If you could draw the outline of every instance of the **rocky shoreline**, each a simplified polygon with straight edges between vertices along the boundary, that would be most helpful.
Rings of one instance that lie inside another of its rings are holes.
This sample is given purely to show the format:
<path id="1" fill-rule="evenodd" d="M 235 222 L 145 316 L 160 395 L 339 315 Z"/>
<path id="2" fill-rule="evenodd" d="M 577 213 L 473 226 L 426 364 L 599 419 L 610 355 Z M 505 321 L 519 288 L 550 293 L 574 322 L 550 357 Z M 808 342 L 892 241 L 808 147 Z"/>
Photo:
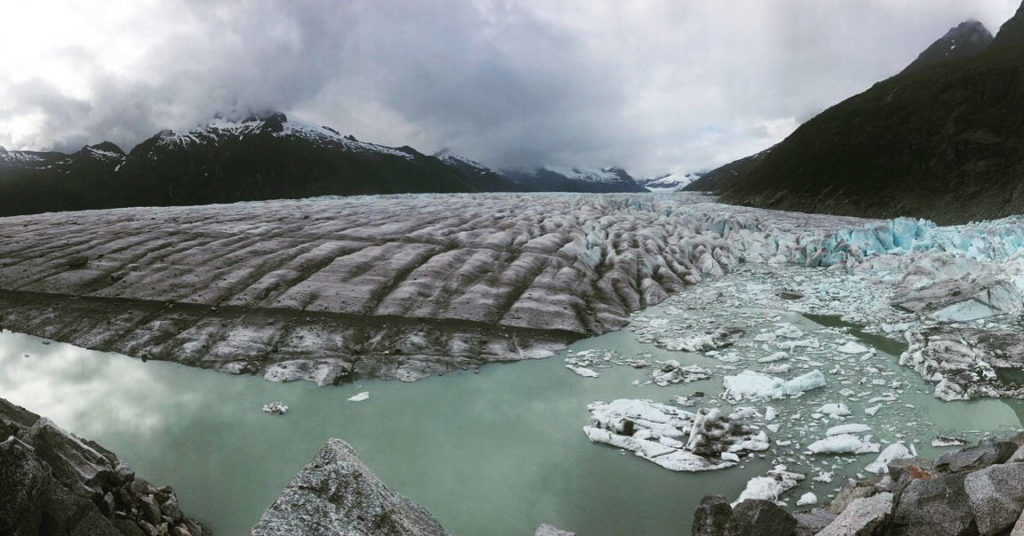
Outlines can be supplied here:
<path id="1" fill-rule="evenodd" d="M 139 476 L 111 452 L 94 443 L 69 434 L 47 419 L 0 399 L 0 491 L 0 534 L 15 536 L 54 535 L 60 534 L 102 536 L 201 536 L 208 533 L 199 522 L 184 515 L 174 492 L 169 486 L 155 487 Z"/>
<path id="2" fill-rule="evenodd" d="M 889 461 L 880 475 L 868 480 L 850 481 L 827 507 L 790 513 L 774 502 L 766 500 L 746 500 L 732 507 L 724 497 L 707 495 L 695 512 L 692 530 L 694 536 L 983 536 L 1005 535 L 1016 536 L 1024 533 L 1024 433 L 1011 438 L 985 440 L 976 445 L 945 453 L 933 460 L 910 456 Z"/>

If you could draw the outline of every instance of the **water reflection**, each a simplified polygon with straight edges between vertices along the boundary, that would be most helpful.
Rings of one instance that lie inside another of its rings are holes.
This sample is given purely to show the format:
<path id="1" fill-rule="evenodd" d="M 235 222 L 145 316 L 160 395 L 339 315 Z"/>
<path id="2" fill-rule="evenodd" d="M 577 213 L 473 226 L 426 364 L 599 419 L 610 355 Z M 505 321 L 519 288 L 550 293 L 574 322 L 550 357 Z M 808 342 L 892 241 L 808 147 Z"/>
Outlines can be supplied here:
<path id="1" fill-rule="evenodd" d="M 276 385 L 252 377 L 236 377 L 160 362 L 145 362 L 56 343 L 45 345 L 33 337 L 7 332 L 0 334 L 0 395 L 52 419 L 72 431 L 107 446 L 153 481 L 174 486 L 190 514 L 209 522 L 218 534 L 244 534 L 275 496 L 329 436 L 347 439 L 381 478 L 432 511 L 453 534 L 528 535 L 544 521 L 592 535 L 634 533 L 671 536 L 686 530 L 690 508 L 706 492 L 734 494 L 748 478 L 765 469 L 763 462 L 713 476 L 673 474 L 613 449 L 591 445 L 580 430 L 587 420 L 586 403 L 629 395 L 668 400 L 673 392 L 629 385 L 641 373 L 628 369 L 606 371 L 599 380 L 585 380 L 565 371 L 560 359 L 487 367 L 479 374 L 459 374 L 408 384 L 363 381 L 361 388 L 372 392 L 368 402 L 346 402 L 357 387 L 319 388 L 306 384 Z M 270 417 L 259 411 L 262 403 L 280 399 L 292 408 L 285 417 Z M 625 332 L 582 343 L 628 347 L 630 336 Z"/>
<path id="2" fill-rule="evenodd" d="M 114 354 L 94 352 L 4 331 L 0 335 L 0 395 L 48 417 L 77 434 L 99 441 L 156 483 L 174 485 L 188 513 L 209 523 L 219 535 L 245 534 L 279 492 L 328 437 L 341 437 L 354 445 L 363 459 L 384 481 L 432 511 L 454 535 L 524 535 L 544 521 L 591 536 L 626 534 L 676 535 L 688 532 L 690 512 L 705 493 L 735 496 L 747 480 L 767 469 L 768 460 L 750 460 L 744 467 L 708 474 L 676 474 L 614 449 L 590 444 L 580 430 L 587 421 L 587 403 L 629 397 L 666 401 L 677 395 L 703 391 L 713 398 L 721 389 L 720 375 L 709 381 L 666 388 L 631 385 L 649 372 L 623 367 L 603 370 L 599 379 L 585 380 L 566 371 L 560 358 L 484 368 L 479 374 L 456 374 L 415 383 L 373 382 L 322 389 L 305 383 L 278 385 L 253 377 L 237 377 L 161 362 L 143 362 Z M 990 400 L 946 405 L 932 398 L 916 373 L 901 368 L 902 377 L 923 387 L 900 402 L 916 406 L 903 412 L 884 410 L 873 422 L 906 422 L 908 438 L 921 441 L 937 432 L 955 431 L 965 427 L 1003 429 L 1020 426 L 1022 403 Z M 629 331 L 579 341 L 572 349 L 605 348 L 630 356 L 643 352 L 709 367 L 715 361 L 698 355 L 664 351 L 638 342 Z M 292 408 L 283 418 L 264 415 L 259 407 L 279 399 Z M 823 393 L 774 405 L 820 404 Z M 356 404 L 345 400 L 360 390 L 370 390 L 370 399 Z M 873 458 L 869 455 L 847 465 L 851 475 Z M 934 424 L 922 431 L 911 426 L 910 419 Z M 925 456 L 935 450 L 920 442 Z"/>

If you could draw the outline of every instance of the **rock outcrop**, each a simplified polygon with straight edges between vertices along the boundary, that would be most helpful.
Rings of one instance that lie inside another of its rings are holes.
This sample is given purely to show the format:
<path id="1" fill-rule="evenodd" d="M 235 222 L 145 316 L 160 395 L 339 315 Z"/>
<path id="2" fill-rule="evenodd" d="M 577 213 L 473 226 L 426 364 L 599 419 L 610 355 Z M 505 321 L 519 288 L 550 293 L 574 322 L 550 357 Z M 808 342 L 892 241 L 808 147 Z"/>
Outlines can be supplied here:
<path id="1" fill-rule="evenodd" d="M 252 531 L 252 536 L 292 536 L 302 534 L 314 534 L 324 536 L 447 536 L 447 532 L 426 510 L 388 488 L 359 460 L 351 446 L 339 439 L 330 439 L 292 481 L 264 514 Z"/>
<path id="2" fill-rule="evenodd" d="M 184 515 L 173 490 L 169 487 L 156 488 L 138 476 L 113 454 L 94 443 L 71 435 L 48 420 L 0 398 L 0 534 L 11 536 L 63 535 L 132 536 L 201 536 L 205 531 L 198 522 Z"/>
<path id="3" fill-rule="evenodd" d="M 772 534 L 776 536 L 991 536 L 1010 533 L 1017 526 L 1024 526 L 1024 433 L 1009 439 L 985 440 L 974 446 L 946 453 L 932 462 L 918 458 L 905 458 L 889 462 L 887 474 L 868 481 L 852 481 L 840 491 L 828 509 L 795 513 L 793 526 L 778 512 L 737 523 L 741 513 L 754 509 L 749 500 L 732 508 L 721 497 L 707 496 L 695 511 L 693 534 L 701 536 Z"/>

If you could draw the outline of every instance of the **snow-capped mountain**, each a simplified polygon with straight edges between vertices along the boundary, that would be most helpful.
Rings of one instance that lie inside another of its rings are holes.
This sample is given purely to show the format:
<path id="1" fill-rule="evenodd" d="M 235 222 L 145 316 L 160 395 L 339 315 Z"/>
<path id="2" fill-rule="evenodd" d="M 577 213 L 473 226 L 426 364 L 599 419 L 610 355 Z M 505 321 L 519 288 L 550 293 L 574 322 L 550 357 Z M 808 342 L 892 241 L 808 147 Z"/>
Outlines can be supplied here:
<path id="1" fill-rule="evenodd" d="M 575 167 L 571 168 L 539 167 L 530 169 L 516 168 L 499 170 L 502 175 L 526 191 L 592 192 L 596 193 L 619 192 L 646 192 L 624 169 L 614 167 L 591 169 Z"/>
<path id="2" fill-rule="evenodd" d="M 680 191 L 700 178 L 704 174 L 700 173 L 676 172 L 647 180 L 642 183 L 644 187 L 653 192 L 671 192 Z"/>
<path id="3" fill-rule="evenodd" d="M 11 168 L 42 168 L 53 164 L 66 156 L 62 153 L 54 152 L 21 151 L 15 150 L 9 151 L 0 145 L 0 169 Z"/>
<path id="4" fill-rule="evenodd" d="M 395 148 L 359 141 L 355 137 L 343 135 L 335 129 L 289 118 L 281 112 L 273 112 L 262 115 L 254 115 L 238 120 L 232 120 L 216 117 L 208 124 L 180 133 L 169 130 L 162 131 L 155 136 L 157 145 L 187 148 L 213 142 L 217 143 L 227 140 L 242 141 L 248 137 L 268 135 L 277 138 L 292 138 L 305 140 L 320 147 L 333 147 L 355 152 L 378 153 L 409 159 L 413 159 L 417 153 L 409 147 Z"/>
<path id="5" fill-rule="evenodd" d="M 478 162 L 453 152 L 448 148 L 433 154 L 437 158 L 449 165 L 471 174 L 499 177 L 506 182 L 506 189 L 512 191 L 616 192 L 640 192 L 644 191 L 630 175 L 623 169 L 612 167 L 592 169 L 578 167 L 566 168 L 561 167 L 511 168 L 496 170 Z"/>
<path id="6" fill-rule="evenodd" d="M 461 168 L 479 175 L 496 173 L 494 170 L 480 163 L 458 154 L 447 148 L 437 152 L 432 155 L 444 163 L 451 166 Z"/>
<path id="7" fill-rule="evenodd" d="M 390 147 L 358 140 L 330 128 L 292 119 L 281 113 L 273 112 L 236 119 L 217 117 L 206 124 L 181 132 L 164 130 L 135 146 L 127 155 L 110 141 L 88 146 L 72 154 L 0 150 L 0 216 L 46 211 L 135 206 L 186 205 L 327 195 L 525 191 L 614 192 L 644 191 L 622 169 L 519 170 L 507 175 L 447 150 L 430 157 L 408 146 Z"/>

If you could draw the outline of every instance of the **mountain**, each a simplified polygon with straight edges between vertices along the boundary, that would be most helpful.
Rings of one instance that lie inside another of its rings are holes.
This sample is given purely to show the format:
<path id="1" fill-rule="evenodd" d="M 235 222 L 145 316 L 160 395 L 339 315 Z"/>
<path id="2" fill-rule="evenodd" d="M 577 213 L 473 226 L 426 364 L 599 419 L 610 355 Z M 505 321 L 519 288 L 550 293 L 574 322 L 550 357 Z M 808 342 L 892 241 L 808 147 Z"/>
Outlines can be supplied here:
<path id="1" fill-rule="evenodd" d="M 620 168 L 611 167 L 598 169 L 539 167 L 537 168 L 516 168 L 500 170 L 501 175 L 510 181 L 519 189 L 523 191 L 546 192 L 582 192 L 597 193 L 620 192 L 647 192 L 626 171 Z"/>
<path id="2" fill-rule="evenodd" d="M 974 20 L 968 20 L 951 29 L 941 38 L 928 47 L 919 57 L 906 68 L 904 72 L 908 72 L 925 68 L 951 59 L 964 58 L 970 58 L 976 56 L 986 49 L 993 42 L 993 36 L 983 24 Z"/>
<path id="3" fill-rule="evenodd" d="M 701 178 L 703 173 L 677 172 L 643 180 L 636 181 L 649 191 L 656 192 L 670 192 L 679 191 Z"/>
<path id="4" fill-rule="evenodd" d="M 86 146 L 74 153 L 19 151 L 0 151 L 0 215 L 24 214 L 48 211 L 71 210 L 105 206 L 104 198 L 107 191 L 117 191 L 116 168 L 125 158 L 123 151 L 113 143 L 104 142 L 93 146 Z"/>
<path id="5" fill-rule="evenodd" d="M 406 146 L 396 148 L 361 141 L 330 128 L 290 119 L 283 113 L 273 112 L 232 120 L 219 117 L 205 125 L 184 132 L 162 131 L 137 145 L 127 155 L 110 141 L 84 147 L 75 153 L 11 151 L 0 148 L 0 216 L 51 211 L 138 206 L 186 205 L 331 195 L 529 191 L 616 192 L 643 191 L 624 170 L 613 168 L 598 170 L 543 170 L 500 172 L 446 150 L 431 157 Z"/>
<path id="6" fill-rule="evenodd" d="M 929 218 L 943 224 L 1024 213 L 1024 40 L 1018 45 L 999 45 L 1017 40 L 1016 32 L 1024 26 L 1024 9 L 1020 10 L 985 50 L 972 57 L 954 57 L 905 71 L 820 113 L 770 150 L 721 167 L 687 188 L 718 193 L 725 202 L 789 210 L 875 217 L 906 215 Z M 973 22 L 950 30 L 952 35 L 959 35 L 957 28 L 975 28 Z"/>
<path id="7" fill-rule="evenodd" d="M 280 112 L 236 121 L 216 120 L 205 126 L 180 133 L 164 131 L 136 146 L 118 171 L 135 194 L 135 203 L 173 205 L 330 195 L 492 191 L 501 188 L 500 182 L 464 174 L 433 157 L 422 154 L 408 146 L 395 148 L 360 141 L 329 128 L 291 120 Z"/>
<path id="8" fill-rule="evenodd" d="M 1001 27 L 991 46 L 994 48 L 1015 47 L 1019 47 L 1024 46 L 1024 3 L 1022 3 L 1015 15 L 1005 23 Z"/>

